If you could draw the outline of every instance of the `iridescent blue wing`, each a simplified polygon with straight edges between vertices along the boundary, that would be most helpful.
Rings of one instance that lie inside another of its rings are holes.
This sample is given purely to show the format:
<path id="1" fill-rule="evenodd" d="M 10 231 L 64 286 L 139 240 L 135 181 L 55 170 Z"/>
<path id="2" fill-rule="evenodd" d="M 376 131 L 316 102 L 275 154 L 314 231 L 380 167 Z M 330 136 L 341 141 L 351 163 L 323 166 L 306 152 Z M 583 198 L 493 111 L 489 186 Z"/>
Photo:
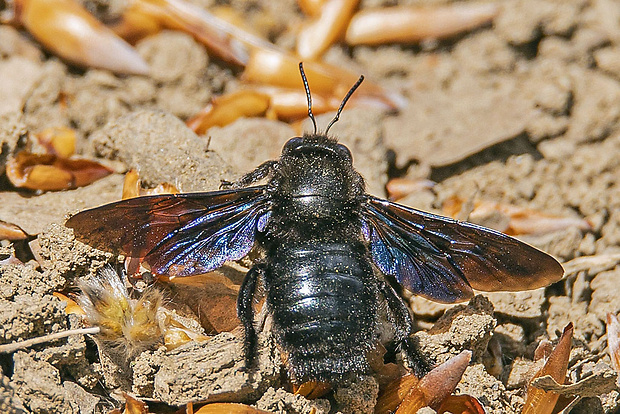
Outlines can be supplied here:
<path id="1" fill-rule="evenodd" d="M 243 189 L 196 193 L 157 195 L 127 199 L 78 213 L 67 221 L 66 226 L 74 229 L 76 238 L 102 250 L 121 252 L 127 256 L 141 259 L 148 264 L 154 274 L 166 274 L 172 276 L 186 276 L 205 273 L 220 267 L 226 260 L 235 260 L 244 257 L 253 246 L 256 232 L 263 228 L 268 217 L 270 204 L 262 186 Z"/>
<path id="2" fill-rule="evenodd" d="M 472 288 L 487 291 L 513 291 L 533 289 L 545 286 L 561 279 L 563 275 L 563 268 L 554 258 L 531 246 L 494 230 L 417 210 L 369 196 L 362 214 L 365 236 L 369 242 L 372 259 L 381 271 L 394 277 L 406 288 L 415 294 L 440 302 L 454 302 L 470 299 L 473 295 Z"/>

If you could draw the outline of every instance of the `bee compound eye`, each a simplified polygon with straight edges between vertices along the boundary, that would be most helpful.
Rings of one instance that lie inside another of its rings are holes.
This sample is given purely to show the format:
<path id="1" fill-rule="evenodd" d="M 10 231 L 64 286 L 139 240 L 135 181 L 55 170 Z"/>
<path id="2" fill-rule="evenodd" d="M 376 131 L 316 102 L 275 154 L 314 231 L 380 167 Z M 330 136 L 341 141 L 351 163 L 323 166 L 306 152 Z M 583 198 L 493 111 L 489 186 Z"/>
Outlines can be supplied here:
<path id="1" fill-rule="evenodd" d="M 338 152 L 343 158 L 344 159 L 349 161 L 352 162 L 352 155 L 349 149 L 345 145 L 339 144 L 337 146 L 337 150 Z"/>
<path id="2" fill-rule="evenodd" d="M 303 141 L 302 137 L 293 137 L 286 142 L 283 149 L 283 153 L 288 153 L 292 152 L 298 148 L 302 145 Z"/>

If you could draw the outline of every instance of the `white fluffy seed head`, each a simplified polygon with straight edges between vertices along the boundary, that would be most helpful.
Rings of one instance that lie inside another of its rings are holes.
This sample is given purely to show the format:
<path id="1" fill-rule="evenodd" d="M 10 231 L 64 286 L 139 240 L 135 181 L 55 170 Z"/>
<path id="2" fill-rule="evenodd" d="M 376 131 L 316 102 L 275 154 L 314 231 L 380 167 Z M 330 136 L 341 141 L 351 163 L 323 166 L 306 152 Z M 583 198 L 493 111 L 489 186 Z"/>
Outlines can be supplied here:
<path id="1" fill-rule="evenodd" d="M 150 348 L 162 342 L 162 332 L 157 315 L 163 303 L 163 296 L 157 289 L 148 288 L 136 299 L 131 298 L 120 276 L 110 266 L 99 271 L 97 275 L 87 280 L 80 281 L 78 285 L 81 291 L 77 301 L 80 306 L 85 312 L 85 320 L 89 325 L 100 327 L 101 331 L 96 337 L 104 347 L 129 359 Z"/>

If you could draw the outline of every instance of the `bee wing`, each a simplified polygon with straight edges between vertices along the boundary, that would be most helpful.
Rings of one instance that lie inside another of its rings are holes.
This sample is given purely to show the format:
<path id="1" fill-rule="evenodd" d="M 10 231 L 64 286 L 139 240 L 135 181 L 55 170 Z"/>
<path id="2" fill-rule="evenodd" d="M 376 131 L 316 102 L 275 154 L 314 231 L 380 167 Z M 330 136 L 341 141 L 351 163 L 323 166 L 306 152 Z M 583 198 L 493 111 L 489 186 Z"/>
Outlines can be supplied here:
<path id="1" fill-rule="evenodd" d="M 141 258 L 150 266 L 153 273 L 174 276 L 186 276 L 205 273 L 217 268 L 227 260 L 236 260 L 246 255 L 253 246 L 256 231 L 263 228 L 269 216 L 269 204 L 263 186 L 244 189 L 198 193 L 155 195 L 123 200 L 78 213 L 65 222 L 67 227 L 73 228 L 77 239 L 103 250 L 121 252 L 131 257 Z"/>
<path id="2" fill-rule="evenodd" d="M 533 289 L 545 286 L 561 279 L 563 275 L 563 268 L 554 258 L 535 248 L 499 232 L 480 226 L 420 211 L 381 199 L 369 196 L 363 213 L 365 235 L 370 244 L 372 259 L 383 273 L 392 275 L 406 288 L 418 295 L 440 302 L 456 302 L 473 297 L 472 288 L 485 291 L 512 291 Z"/>

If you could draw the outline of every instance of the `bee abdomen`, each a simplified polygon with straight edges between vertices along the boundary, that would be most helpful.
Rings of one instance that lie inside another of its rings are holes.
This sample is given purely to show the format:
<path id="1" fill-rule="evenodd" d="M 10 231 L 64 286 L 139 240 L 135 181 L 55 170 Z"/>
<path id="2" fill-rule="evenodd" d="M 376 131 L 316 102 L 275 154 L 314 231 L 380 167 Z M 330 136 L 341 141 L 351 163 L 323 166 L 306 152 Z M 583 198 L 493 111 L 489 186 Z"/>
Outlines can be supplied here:
<path id="1" fill-rule="evenodd" d="M 272 261 L 265 278 L 268 295 L 267 303 L 274 322 L 274 330 L 282 349 L 289 360 L 293 377 L 298 383 L 310 380 L 332 382 L 341 380 L 349 374 L 354 375 L 367 371 L 366 353 L 373 346 L 376 323 L 377 292 L 373 280 L 373 270 L 363 245 L 356 243 L 314 243 L 311 250 L 296 246 L 277 249 L 277 259 Z"/>

